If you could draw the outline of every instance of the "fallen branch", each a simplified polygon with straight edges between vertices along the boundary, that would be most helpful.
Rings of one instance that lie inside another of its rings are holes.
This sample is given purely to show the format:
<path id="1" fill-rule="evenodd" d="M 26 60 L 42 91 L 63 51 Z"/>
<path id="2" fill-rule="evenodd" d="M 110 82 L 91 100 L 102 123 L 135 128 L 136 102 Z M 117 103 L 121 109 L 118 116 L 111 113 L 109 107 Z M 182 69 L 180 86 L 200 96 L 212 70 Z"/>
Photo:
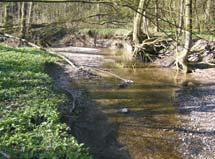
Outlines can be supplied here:
<path id="1" fill-rule="evenodd" d="M 60 54 L 49 49 L 44 48 L 33 43 L 28 41 L 25 39 L 20 38 L 9 34 L 4 33 L 0 33 L 2 35 L 8 38 L 11 38 L 19 40 L 34 48 L 44 51 L 48 53 L 56 56 L 64 60 L 71 66 L 75 69 L 77 70 L 81 69 L 85 69 L 85 71 L 90 71 L 86 69 L 84 68 L 88 68 L 83 66 L 78 66 L 72 62 L 67 58 L 65 56 L 61 55 Z M 92 70 L 93 70 L 105 73 L 110 75 L 116 78 L 121 80 L 125 83 L 133 83 L 133 81 L 126 79 L 123 78 L 113 73 L 99 69 L 95 68 L 87 67 L 90 68 Z"/>
<path id="2" fill-rule="evenodd" d="M 133 81 L 131 80 L 125 79 L 111 72 L 100 69 L 96 68 L 93 68 L 94 70 L 102 72 L 110 75 L 123 81 L 124 82 L 129 83 L 133 83 Z"/>
<path id="3" fill-rule="evenodd" d="M 78 69 L 78 67 L 68 59 L 66 57 L 59 54 L 55 52 L 50 50 L 37 45 L 33 43 L 26 40 L 27 39 L 18 38 L 20 37 L 13 36 L 9 34 L 0 33 L 1 34 L 6 37 L 9 38 L 11 38 L 19 40 L 34 48 L 44 51 L 48 53 L 56 56 L 64 60 L 75 69 Z"/>

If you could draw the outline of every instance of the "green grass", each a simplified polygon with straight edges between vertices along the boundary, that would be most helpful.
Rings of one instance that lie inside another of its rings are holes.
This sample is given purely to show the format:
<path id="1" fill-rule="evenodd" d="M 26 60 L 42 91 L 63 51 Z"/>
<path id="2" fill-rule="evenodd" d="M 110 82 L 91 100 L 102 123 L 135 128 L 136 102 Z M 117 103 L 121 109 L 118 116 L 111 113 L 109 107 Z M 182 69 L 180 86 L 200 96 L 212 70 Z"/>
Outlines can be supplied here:
<path id="1" fill-rule="evenodd" d="M 63 93 L 56 90 L 51 79 L 44 71 L 44 66 L 46 62 L 54 62 L 59 60 L 58 58 L 51 56 L 44 52 L 28 48 L 18 49 L 9 48 L 4 46 L 0 46 L 0 158 L 4 158 L 1 152 L 8 154 L 12 158 L 20 159 L 31 158 L 35 158 L 46 159 L 50 158 L 52 159 L 56 158 L 79 159 L 91 159 L 87 151 L 82 144 L 78 144 L 74 137 L 68 134 L 68 126 L 60 121 L 60 114 L 57 108 L 68 98 Z"/>
<path id="2" fill-rule="evenodd" d="M 194 29 L 193 30 L 193 39 L 204 39 L 210 41 L 215 41 L 215 31 L 208 32 L 206 31 L 200 33 Z M 163 36 L 167 35 L 171 36 L 175 36 L 175 30 L 169 30 L 171 29 L 167 30 L 166 28 L 165 33 L 165 34 L 161 32 L 159 33 L 155 33 L 153 34 L 160 36 L 158 35 Z M 152 31 L 151 33 L 153 33 Z"/>
<path id="3" fill-rule="evenodd" d="M 98 35 L 98 36 L 105 37 L 110 37 L 118 35 L 118 36 L 122 36 L 127 35 L 130 31 L 129 29 L 117 28 L 107 28 L 93 29 L 88 28 L 80 30 L 80 32 L 84 33 L 88 33 L 91 29 L 91 31 L 95 31 Z"/>
<path id="4" fill-rule="evenodd" d="M 215 41 L 215 32 L 207 33 L 208 32 L 202 33 L 200 34 L 196 32 L 195 34 L 194 32 L 194 38 L 200 38 L 210 41 Z"/>

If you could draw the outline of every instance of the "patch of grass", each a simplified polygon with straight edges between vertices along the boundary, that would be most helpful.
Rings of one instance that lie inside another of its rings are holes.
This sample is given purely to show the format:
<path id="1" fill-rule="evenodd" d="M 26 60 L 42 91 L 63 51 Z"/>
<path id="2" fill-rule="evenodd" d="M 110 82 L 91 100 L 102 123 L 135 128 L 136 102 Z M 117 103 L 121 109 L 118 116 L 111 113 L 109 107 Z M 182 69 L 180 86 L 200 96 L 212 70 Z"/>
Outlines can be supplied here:
<path id="1" fill-rule="evenodd" d="M 209 41 L 215 41 L 215 31 L 211 32 L 206 32 L 199 34 L 201 33 L 195 32 L 194 34 L 194 38 L 201 38 L 205 39 Z"/>
<path id="2" fill-rule="evenodd" d="M 4 46 L 0 46 L 0 135 L 0 158 L 3 158 L 2 153 L 3 152 L 7 154 L 12 158 L 23 159 L 35 158 L 46 159 L 50 158 L 85 159 L 92 159 L 82 144 L 78 144 L 74 137 L 69 134 L 67 125 L 60 122 L 60 114 L 58 110 L 59 105 L 63 103 L 68 98 L 61 92 L 55 90 L 52 79 L 44 72 L 44 66 L 46 62 L 54 62 L 59 60 L 58 58 L 51 56 L 44 52 L 28 48 L 18 49 L 9 48 Z"/>
<path id="3" fill-rule="evenodd" d="M 207 32 L 207 31 L 199 33 L 197 30 L 193 30 L 193 39 L 200 39 L 198 38 L 203 39 L 210 41 L 215 41 L 215 31 L 213 31 Z M 157 33 L 153 33 L 158 36 L 160 35 L 160 36 L 164 35 L 163 36 L 167 35 L 172 36 L 174 37 L 175 35 L 175 30 L 172 29 L 172 30 L 169 29 L 168 31 L 166 28 L 165 33 L 165 34 L 161 32 Z"/>

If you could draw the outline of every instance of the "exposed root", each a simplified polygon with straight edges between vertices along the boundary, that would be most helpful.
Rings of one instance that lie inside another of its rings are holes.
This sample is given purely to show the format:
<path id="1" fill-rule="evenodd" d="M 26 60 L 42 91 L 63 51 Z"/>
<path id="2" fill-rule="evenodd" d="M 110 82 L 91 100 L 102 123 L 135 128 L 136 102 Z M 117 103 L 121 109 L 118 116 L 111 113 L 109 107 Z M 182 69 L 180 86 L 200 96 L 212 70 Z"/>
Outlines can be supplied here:
<path id="1" fill-rule="evenodd" d="M 139 55 L 141 56 L 139 57 L 141 57 L 143 61 L 149 62 L 153 62 L 153 58 L 151 58 L 155 55 L 151 54 L 145 52 L 147 52 L 147 48 L 151 48 L 149 47 L 152 46 L 151 50 L 153 51 L 151 52 L 156 52 L 156 48 L 154 47 L 164 47 L 164 43 L 169 43 L 167 42 L 172 41 L 172 39 L 158 38 L 152 38 L 144 40 L 141 44 L 136 44 L 133 52 L 135 58 L 136 57 Z"/>

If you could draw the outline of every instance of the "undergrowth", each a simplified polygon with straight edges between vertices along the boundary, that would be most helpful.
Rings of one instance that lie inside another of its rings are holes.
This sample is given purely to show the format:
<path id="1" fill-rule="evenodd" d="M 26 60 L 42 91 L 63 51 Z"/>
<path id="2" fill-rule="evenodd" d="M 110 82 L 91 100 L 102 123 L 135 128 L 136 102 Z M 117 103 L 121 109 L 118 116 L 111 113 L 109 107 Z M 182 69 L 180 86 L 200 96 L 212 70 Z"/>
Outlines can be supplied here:
<path id="1" fill-rule="evenodd" d="M 69 129 L 66 124 L 60 122 L 60 114 L 58 110 L 59 105 L 65 101 L 67 97 L 63 93 L 56 90 L 51 79 L 44 71 L 44 66 L 46 62 L 54 62 L 59 60 L 58 58 L 51 56 L 44 52 L 28 48 L 19 49 L 9 48 L 4 46 L 0 46 L 0 158 L 4 158 L 4 155 L 8 155 L 12 158 L 20 159 L 31 158 L 47 159 L 51 158 L 84 159 L 92 159 L 82 144 L 78 144 L 74 137 L 68 133 Z"/>

